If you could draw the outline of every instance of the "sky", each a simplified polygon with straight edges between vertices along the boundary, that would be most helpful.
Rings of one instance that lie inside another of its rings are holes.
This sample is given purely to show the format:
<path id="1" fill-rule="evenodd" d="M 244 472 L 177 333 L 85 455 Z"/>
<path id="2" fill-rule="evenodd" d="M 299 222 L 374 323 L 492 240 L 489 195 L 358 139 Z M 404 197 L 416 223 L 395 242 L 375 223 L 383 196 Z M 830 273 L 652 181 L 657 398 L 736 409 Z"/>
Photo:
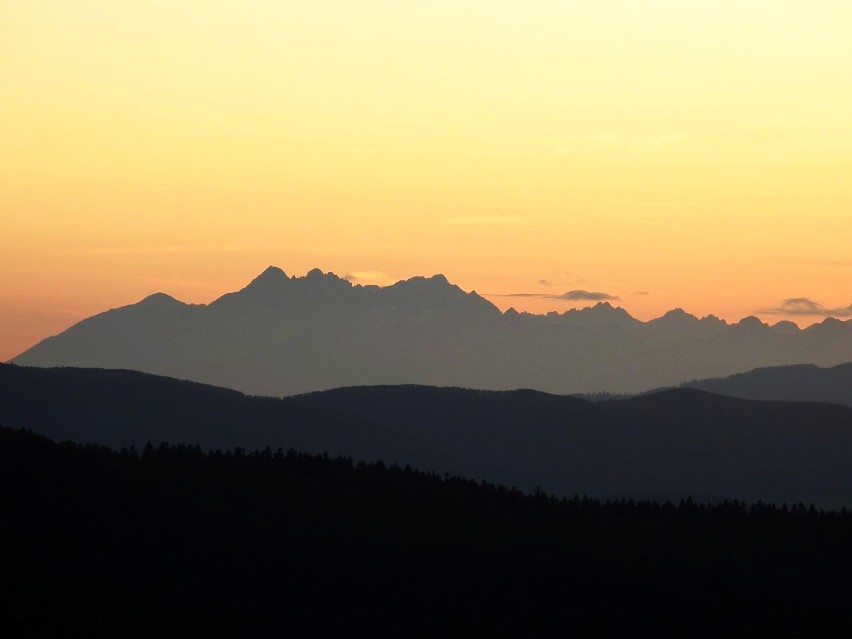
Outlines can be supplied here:
<path id="1" fill-rule="evenodd" d="M 607 298 L 644 320 L 676 307 L 733 321 L 749 315 L 808 324 L 828 316 L 852 317 L 852 7 L 846 0 L 138 0 L 0 0 L 0 361 L 88 316 L 163 291 L 187 302 L 204 303 L 244 285 L 271 263 L 296 276 L 318 267 L 361 283 L 385 284 L 416 275 L 445 274 L 454 284 L 486 295 L 501 308 L 559 312 Z"/>

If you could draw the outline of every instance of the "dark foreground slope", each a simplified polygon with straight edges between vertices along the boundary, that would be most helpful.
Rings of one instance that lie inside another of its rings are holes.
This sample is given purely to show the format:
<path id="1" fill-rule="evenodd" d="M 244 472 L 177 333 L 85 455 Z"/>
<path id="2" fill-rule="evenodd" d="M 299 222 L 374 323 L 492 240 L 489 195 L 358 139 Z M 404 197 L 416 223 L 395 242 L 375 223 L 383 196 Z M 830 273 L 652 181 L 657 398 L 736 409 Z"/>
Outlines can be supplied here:
<path id="1" fill-rule="evenodd" d="M 848 632 L 847 606 L 852 565 L 852 515 L 731 503 L 712 506 L 561 500 L 390 467 L 288 453 L 202 453 L 186 446 L 147 449 L 140 454 L 54 443 L 34 435 L 2 428 L 0 432 L 0 533 L 3 539 L 3 577 L 0 581 L 0 628 L 6 636 L 123 636 L 213 632 L 217 636 L 536 636 L 666 635 L 711 636 L 778 631 L 811 635 L 836 623 Z"/>
<path id="2" fill-rule="evenodd" d="M 11 427 L 27 427 L 52 438 L 104 444 L 115 447 L 164 442 L 199 444 L 205 448 L 241 446 L 246 448 L 279 447 L 395 463 L 533 490 L 538 486 L 555 494 L 609 497 L 736 499 L 812 503 L 828 508 L 852 506 L 852 408 L 827 404 L 753 402 L 717 396 L 693 390 L 676 390 L 630 400 L 595 403 L 531 391 L 490 392 L 461 389 L 407 386 L 349 388 L 284 399 L 254 398 L 216 388 L 124 371 L 72 369 L 34 369 L 0 365 L 0 421 Z"/>
<path id="3" fill-rule="evenodd" d="M 799 365 L 761 368 L 723 378 L 698 380 L 685 383 L 682 387 L 698 389 L 713 393 L 746 399 L 769 401 L 819 401 L 852 406 L 852 362 L 831 367 L 824 368 L 813 365 Z"/>

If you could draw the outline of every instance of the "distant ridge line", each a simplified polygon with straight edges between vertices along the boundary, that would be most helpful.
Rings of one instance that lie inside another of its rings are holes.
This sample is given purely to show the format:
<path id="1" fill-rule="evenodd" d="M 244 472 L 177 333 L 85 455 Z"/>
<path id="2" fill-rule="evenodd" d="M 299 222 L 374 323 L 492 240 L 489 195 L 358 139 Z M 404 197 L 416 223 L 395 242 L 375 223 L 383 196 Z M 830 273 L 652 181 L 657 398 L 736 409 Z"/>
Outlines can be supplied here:
<path id="1" fill-rule="evenodd" d="M 479 294 L 462 290 L 442 275 L 409 278 L 388 286 L 361 285 L 315 268 L 302 277 L 289 276 L 278 267 L 270 266 L 239 291 L 227 293 L 209 304 L 188 305 L 164 294 L 154 294 L 137 303 L 97 314 L 42 342 L 11 360 L 29 366 L 70 366 L 131 369 L 232 388 L 254 395 L 282 396 L 353 385 L 416 384 L 499 390 L 529 388 L 557 394 L 596 393 L 632 394 L 693 380 L 723 377 L 760 367 L 804 362 L 827 366 L 852 361 L 852 321 L 828 320 L 802 330 L 783 321 L 771 326 L 752 316 L 731 324 L 711 315 L 700 319 L 678 308 L 645 323 L 636 319 L 622 308 L 603 301 L 585 308 L 538 315 L 510 310 L 503 312 Z"/>

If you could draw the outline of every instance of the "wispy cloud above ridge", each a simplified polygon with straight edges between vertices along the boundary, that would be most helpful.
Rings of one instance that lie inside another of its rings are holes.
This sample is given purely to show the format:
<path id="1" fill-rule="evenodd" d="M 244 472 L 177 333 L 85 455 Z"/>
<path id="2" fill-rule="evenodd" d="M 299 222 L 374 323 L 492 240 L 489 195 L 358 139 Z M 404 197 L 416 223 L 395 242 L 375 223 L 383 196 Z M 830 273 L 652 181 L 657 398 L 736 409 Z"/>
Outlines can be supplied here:
<path id="1" fill-rule="evenodd" d="M 838 317 L 852 317 L 852 304 L 846 307 L 834 308 L 827 308 L 812 299 L 805 297 L 783 299 L 779 307 L 764 309 L 758 312 L 769 314 L 811 316 Z"/>
<path id="2" fill-rule="evenodd" d="M 393 284 L 396 280 L 386 273 L 382 271 L 349 271 L 342 278 L 356 284 L 367 284 L 386 285 Z"/>
<path id="3" fill-rule="evenodd" d="M 487 294 L 485 296 L 498 297 L 511 297 L 526 298 L 553 299 L 569 301 L 620 301 L 620 297 L 605 292 L 589 291 L 577 289 L 560 294 L 534 293 Z"/>

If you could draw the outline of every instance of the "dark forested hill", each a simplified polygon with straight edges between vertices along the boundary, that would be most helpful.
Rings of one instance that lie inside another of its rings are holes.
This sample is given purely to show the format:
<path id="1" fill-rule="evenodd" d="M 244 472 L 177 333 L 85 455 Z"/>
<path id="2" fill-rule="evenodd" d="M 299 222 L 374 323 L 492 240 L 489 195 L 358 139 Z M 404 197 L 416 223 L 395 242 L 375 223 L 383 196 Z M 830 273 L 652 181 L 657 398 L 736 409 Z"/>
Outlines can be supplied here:
<path id="1" fill-rule="evenodd" d="M 677 389 L 627 400 L 591 403 L 573 398 L 526 391 L 500 393 L 425 387 L 372 387 L 340 389 L 298 397 L 290 401 L 309 407 L 331 408 L 373 422 L 398 425 L 419 441 L 431 459 L 441 458 L 450 472 L 491 478 L 497 471 L 502 482 L 529 488 L 536 484 L 562 494 L 669 496 L 728 497 L 782 501 L 815 501 L 825 506 L 852 504 L 852 408 L 828 404 L 743 401 L 689 389 Z"/>
<path id="2" fill-rule="evenodd" d="M 318 407 L 304 407 L 281 399 L 249 397 L 238 392 L 201 384 L 123 370 L 61 368 L 43 369 L 0 364 L 0 423 L 14 427 L 30 427 L 34 431 L 52 438 L 96 443 L 116 448 L 166 442 L 199 444 L 205 448 L 285 446 L 309 452 L 326 452 L 375 459 L 389 455 L 396 458 L 411 450 L 404 435 L 398 430 Z"/>
<path id="3" fill-rule="evenodd" d="M 763 366 L 802 363 L 833 365 L 852 360 L 852 321 L 829 319 L 802 330 L 787 321 L 770 327 L 752 316 L 731 324 L 712 316 L 698 318 L 678 309 L 645 323 L 604 302 L 585 309 L 539 315 L 509 311 L 503 313 L 476 292 L 465 292 L 442 276 L 416 277 L 385 287 L 353 285 L 341 277 L 315 269 L 303 277 L 291 277 L 272 266 L 240 291 L 229 293 L 207 305 L 189 305 L 163 294 L 154 294 L 137 303 L 93 316 L 34 346 L 14 359 L 15 363 L 32 366 L 66 366 L 129 369 L 203 382 L 259 395 L 280 396 L 346 386 L 407 383 L 496 389 L 532 388 L 559 394 L 593 392 L 635 393 L 692 379 L 723 376 Z"/>
<path id="4" fill-rule="evenodd" d="M 852 362 L 832 367 L 824 368 L 812 365 L 798 365 L 761 368 L 719 379 L 705 379 L 684 383 L 683 387 L 694 388 L 723 395 L 748 399 L 774 401 L 818 401 L 852 406 Z"/>
<path id="5" fill-rule="evenodd" d="M 505 637 L 624 636 L 712 636 L 779 631 L 804 635 L 849 632 L 852 515 L 733 503 L 711 505 L 613 502 L 533 496 L 457 478 L 446 479 L 401 468 L 282 452 L 219 451 L 206 455 L 196 448 L 160 446 L 137 452 L 55 443 L 31 434 L 0 428 L 0 535 L 2 539 L 3 577 L 0 581 L 0 630 L 6 636 L 155 636 L 189 633 L 219 636 L 501 636 Z"/>
<path id="6" fill-rule="evenodd" d="M 27 427 L 52 438 L 104 444 L 116 448 L 163 442 L 198 444 L 206 449 L 239 446 L 246 448 L 279 447 L 410 465 L 420 469 L 486 480 L 531 491 L 537 487 L 562 495 L 583 494 L 600 497 L 635 496 L 652 498 L 683 497 L 815 503 L 824 507 L 852 506 L 852 408 L 832 404 L 746 401 L 683 388 L 629 400 L 592 403 L 577 399 L 524 390 L 504 392 L 412 386 L 347 388 L 284 399 L 254 398 L 208 386 L 126 371 L 74 369 L 43 369 L 1 365 L 0 370 L 0 422 L 12 427 Z"/>

